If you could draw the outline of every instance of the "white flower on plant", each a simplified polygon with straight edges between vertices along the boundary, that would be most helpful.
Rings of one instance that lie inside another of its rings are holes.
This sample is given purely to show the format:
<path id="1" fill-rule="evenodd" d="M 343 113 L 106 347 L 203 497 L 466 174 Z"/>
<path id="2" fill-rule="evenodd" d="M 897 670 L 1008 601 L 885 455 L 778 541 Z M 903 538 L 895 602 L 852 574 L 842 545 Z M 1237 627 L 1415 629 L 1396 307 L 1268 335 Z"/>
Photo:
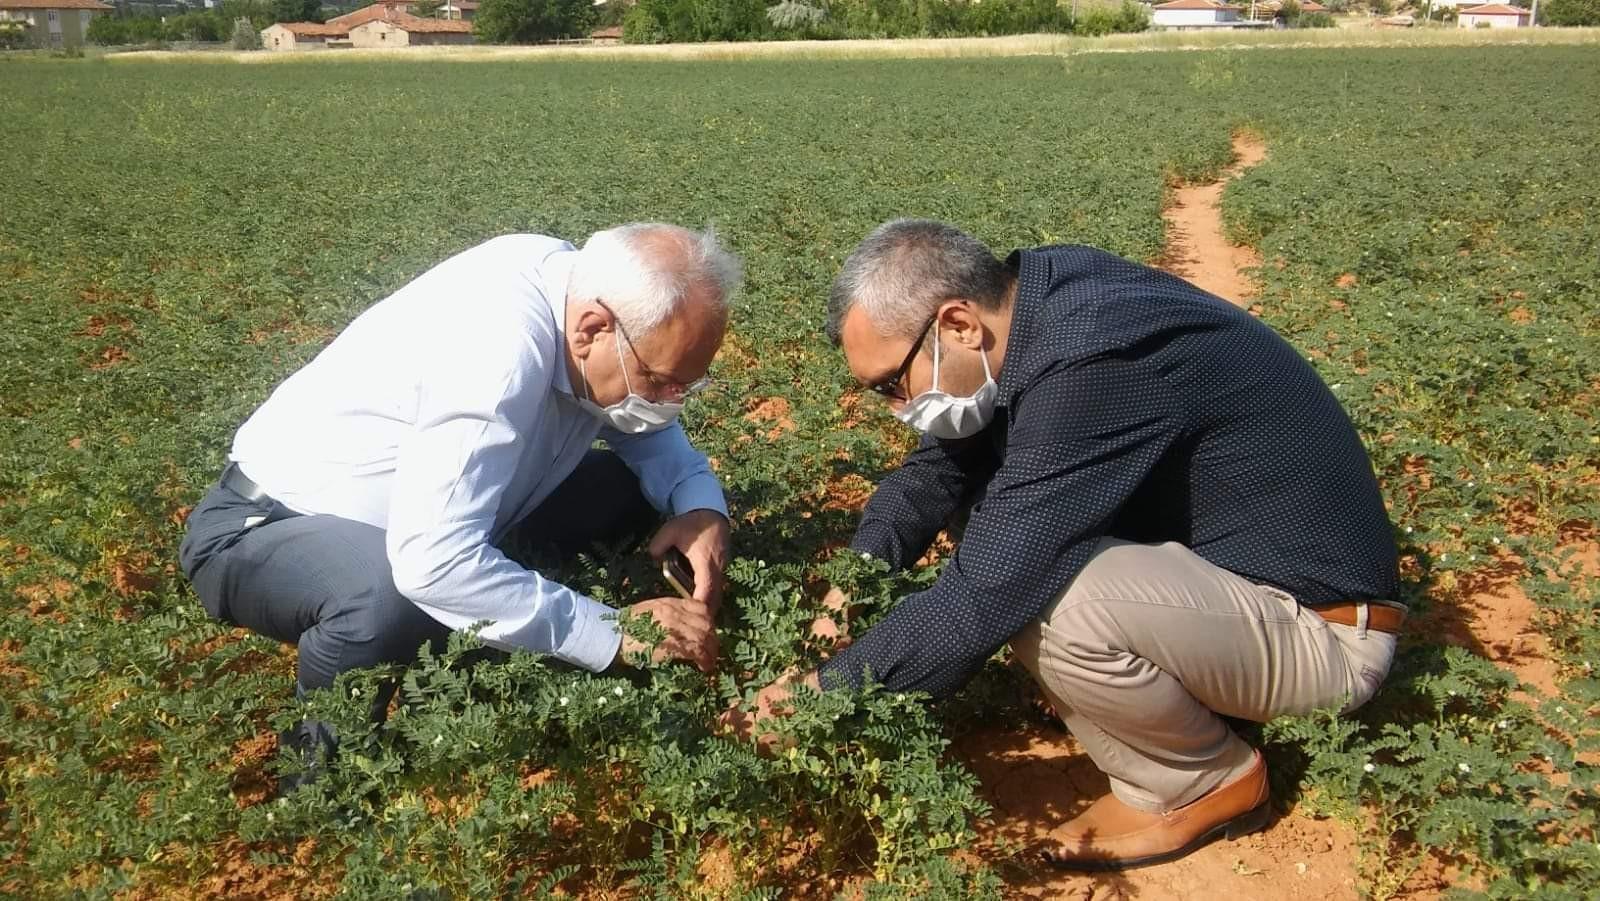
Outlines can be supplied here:
<path id="1" fill-rule="evenodd" d="M 1377 767 L 1372 763 L 1369 762 L 1363 765 L 1363 771 L 1368 774 L 1374 773 Z"/>
<path id="2" fill-rule="evenodd" d="M 624 689 L 620 685 L 614 687 L 613 692 L 614 695 L 621 697 L 624 695 Z"/>
<path id="3" fill-rule="evenodd" d="M 559 705 L 564 707 L 570 703 L 570 698 L 566 696 L 559 697 Z"/>
<path id="4" fill-rule="evenodd" d="M 1464 774 L 1470 774 L 1471 770 L 1470 765 L 1464 762 L 1459 763 L 1457 768 L 1459 773 Z"/>
<path id="5" fill-rule="evenodd" d="M 442 744 L 444 740 L 444 737 L 441 732 L 440 734 L 436 734 L 436 736 L 432 743 L 435 746 Z"/>
<path id="6" fill-rule="evenodd" d="M 1407 526 L 1404 531 L 1408 534 L 1412 534 L 1414 530 L 1412 526 Z"/>
<path id="7" fill-rule="evenodd" d="M 601 706 L 606 705 L 607 701 L 606 697 L 600 695 L 596 700 L 597 705 Z"/>
<path id="8" fill-rule="evenodd" d="M 1510 728 L 1510 721 L 1502 719 L 1497 724 L 1497 728 L 1502 731 L 1504 731 Z"/>

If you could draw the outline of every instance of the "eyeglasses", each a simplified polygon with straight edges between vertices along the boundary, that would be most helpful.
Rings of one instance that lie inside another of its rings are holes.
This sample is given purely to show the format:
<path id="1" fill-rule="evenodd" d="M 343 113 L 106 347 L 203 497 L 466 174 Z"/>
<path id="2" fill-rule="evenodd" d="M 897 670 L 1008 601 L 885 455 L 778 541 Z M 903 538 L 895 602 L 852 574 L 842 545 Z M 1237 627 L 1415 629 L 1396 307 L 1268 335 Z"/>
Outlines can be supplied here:
<path id="1" fill-rule="evenodd" d="M 641 372 L 654 389 L 657 396 L 654 400 L 677 403 L 694 394 L 702 392 L 713 383 L 709 376 L 704 376 L 687 383 L 676 381 L 671 377 L 653 370 L 640 356 L 633 341 L 626 331 L 620 318 L 603 302 L 596 300 L 597 304 L 611 315 L 620 335 L 627 344 L 639 367 Z"/>
<path id="2" fill-rule="evenodd" d="M 901 384 L 908 374 L 911 366 L 937 317 L 936 312 L 927 322 L 901 364 L 893 374 L 884 380 L 868 385 L 868 389 L 889 399 L 910 400 L 902 391 Z"/>

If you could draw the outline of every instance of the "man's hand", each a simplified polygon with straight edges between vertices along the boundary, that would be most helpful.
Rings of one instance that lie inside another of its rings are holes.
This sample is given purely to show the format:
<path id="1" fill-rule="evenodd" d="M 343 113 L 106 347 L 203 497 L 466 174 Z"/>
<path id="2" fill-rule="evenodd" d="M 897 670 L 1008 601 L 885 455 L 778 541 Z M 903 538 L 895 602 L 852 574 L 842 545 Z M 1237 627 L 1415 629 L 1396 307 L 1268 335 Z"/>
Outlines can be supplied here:
<path id="1" fill-rule="evenodd" d="M 695 600 L 704 602 L 713 618 L 720 605 L 729 546 L 730 529 L 728 520 L 716 511 L 702 509 L 679 515 L 667 521 L 657 532 L 650 543 L 649 553 L 655 560 L 662 560 L 670 548 L 676 548 L 687 557 L 693 570 Z"/>
<path id="2" fill-rule="evenodd" d="M 668 633 L 654 649 L 624 633 L 616 661 L 629 666 L 633 655 L 648 653 L 654 662 L 659 663 L 674 659 L 688 661 L 705 673 L 714 673 L 719 649 L 719 640 L 713 625 L 710 611 L 703 602 L 678 598 L 658 598 L 634 604 L 626 609 L 629 616 L 649 616 Z"/>
<path id="3" fill-rule="evenodd" d="M 821 641 L 824 647 L 831 647 L 832 651 L 836 652 L 848 647 L 852 640 L 849 634 L 849 624 L 851 613 L 849 595 L 837 588 L 830 587 L 822 600 L 823 613 L 814 619 L 810 627 L 811 635 Z"/>
<path id="4" fill-rule="evenodd" d="M 755 713 L 745 712 L 737 703 L 719 716 L 719 723 L 722 728 L 741 739 L 747 740 L 755 734 L 758 747 L 767 752 L 777 743 L 777 737 L 769 732 L 759 731 L 762 723 L 774 717 L 784 716 L 791 712 L 788 702 L 795 684 L 803 684 L 820 691 L 820 682 L 816 671 L 801 675 L 791 672 L 780 677 L 757 694 Z"/>

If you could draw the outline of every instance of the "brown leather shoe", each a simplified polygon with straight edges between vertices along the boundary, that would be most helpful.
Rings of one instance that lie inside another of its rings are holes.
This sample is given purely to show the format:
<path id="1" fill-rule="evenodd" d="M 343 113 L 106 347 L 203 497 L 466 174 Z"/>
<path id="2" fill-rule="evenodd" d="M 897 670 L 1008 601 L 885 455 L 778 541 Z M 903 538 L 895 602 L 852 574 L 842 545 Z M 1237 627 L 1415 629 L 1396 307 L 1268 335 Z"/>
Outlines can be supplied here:
<path id="1" fill-rule="evenodd" d="M 1057 831 L 1062 838 L 1060 846 L 1043 852 L 1045 860 L 1058 868 L 1076 870 L 1119 870 L 1165 862 L 1182 857 L 1220 837 L 1232 840 L 1263 829 L 1269 821 L 1268 786 L 1264 761 L 1258 750 L 1249 771 L 1184 807 L 1163 813 L 1152 813 L 1134 809 L 1108 794 Z"/>

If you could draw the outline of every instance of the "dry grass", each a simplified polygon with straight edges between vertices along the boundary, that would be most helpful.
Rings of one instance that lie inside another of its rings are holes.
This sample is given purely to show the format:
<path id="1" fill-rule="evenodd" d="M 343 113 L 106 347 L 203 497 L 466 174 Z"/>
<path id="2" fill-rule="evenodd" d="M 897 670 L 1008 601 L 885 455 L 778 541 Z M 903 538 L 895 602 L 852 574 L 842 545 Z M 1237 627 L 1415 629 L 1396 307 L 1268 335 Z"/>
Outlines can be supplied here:
<path id="1" fill-rule="evenodd" d="M 762 59 L 958 58 L 1221 49 L 1464 46 L 1550 44 L 1600 44 L 1600 28 L 1478 29 L 1434 28 L 1407 29 L 1353 26 L 1335 29 L 1243 32 L 1152 32 L 1085 38 L 1060 35 L 1026 35 L 992 38 L 802 41 L 657 45 L 471 46 L 294 52 L 138 51 L 113 55 L 116 60 L 191 60 L 262 63 L 364 59 L 436 61 L 567 60 L 729 60 Z"/>

